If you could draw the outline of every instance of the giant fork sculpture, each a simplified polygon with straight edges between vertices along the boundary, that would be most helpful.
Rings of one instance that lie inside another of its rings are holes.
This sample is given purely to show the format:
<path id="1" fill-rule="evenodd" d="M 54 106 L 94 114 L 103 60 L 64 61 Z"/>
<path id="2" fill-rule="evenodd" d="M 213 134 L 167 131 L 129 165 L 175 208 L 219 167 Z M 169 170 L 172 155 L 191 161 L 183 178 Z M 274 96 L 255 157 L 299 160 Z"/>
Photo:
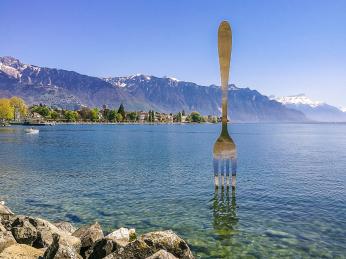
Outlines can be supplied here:
<path id="1" fill-rule="evenodd" d="M 230 62 L 232 43 L 232 34 L 230 26 L 227 21 L 223 21 L 220 25 L 218 31 L 218 49 L 220 69 L 221 78 L 222 100 L 222 129 L 219 137 L 214 144 L 213 153 L 214 181 L 216 189 L 219 185 L 219 172 L 221 176 L 221 186 L 224 187 L 224 178 L 226 174 L 226 186 L 229 187 L 230 183 L 230 179 L 229 175 L 230 171 L 230 166 L 231 164 L 232 176 L 232 188 L 235 189 L 236 181 L 237 153 L 235 144 L 228 132 L 227 125 L 228 120 L 227 116 L 228 96 L 228 82 L 229 78 Z"/>

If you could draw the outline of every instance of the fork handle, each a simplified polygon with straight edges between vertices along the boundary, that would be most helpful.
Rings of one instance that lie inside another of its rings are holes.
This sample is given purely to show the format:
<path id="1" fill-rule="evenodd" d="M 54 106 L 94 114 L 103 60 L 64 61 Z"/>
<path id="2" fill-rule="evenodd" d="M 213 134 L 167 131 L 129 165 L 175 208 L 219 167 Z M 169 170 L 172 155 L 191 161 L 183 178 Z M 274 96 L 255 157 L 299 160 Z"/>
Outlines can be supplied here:
<path id="1" fill-rule="evenodd" d="M 229 77 L 230 63 L 232 43 L 232 33 L 230 25 L 227 21 L 223 21 L 220 25 L 218 31 L 218 50 L 220 70 L 221 78 L 222 100 L 222 124 L 227 126 L 227 115 L 228 109 L 227 111 L 228 101 L 228 85 Z"/>

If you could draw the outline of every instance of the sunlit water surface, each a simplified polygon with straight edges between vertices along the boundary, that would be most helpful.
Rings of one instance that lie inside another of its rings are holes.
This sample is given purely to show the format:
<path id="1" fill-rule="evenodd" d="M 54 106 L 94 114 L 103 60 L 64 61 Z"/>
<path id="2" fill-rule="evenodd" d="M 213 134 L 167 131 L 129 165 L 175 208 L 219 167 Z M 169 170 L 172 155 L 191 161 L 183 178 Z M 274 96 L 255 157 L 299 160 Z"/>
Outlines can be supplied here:
<path id="1" fill-rule="evenodd" d="M 188 241 L 197 258 L 230 258 L 243 256 L 249 258 L 307 257 L 344 258 L 346 253 L 346 125 L 316 124 L 236 124 L 231 126 L 231 132 L 239 150 L 237 192 L 214 192 L 212 166 L 212 146 L 219 133 L 220 125 L 206 125 L 64 125 L 40 128 L 40 133 L 36 135 L 25 134 L 23 127 L 0 128 L 0 200 L 6 200 L 8 205 L 17 213 L 39 216 L 51 220 L 68 220 L 78 225 L 99 221 L 106 231 L 122 226 L 135 227 L 138 233 L 162 229 L 172 229 Z"/>

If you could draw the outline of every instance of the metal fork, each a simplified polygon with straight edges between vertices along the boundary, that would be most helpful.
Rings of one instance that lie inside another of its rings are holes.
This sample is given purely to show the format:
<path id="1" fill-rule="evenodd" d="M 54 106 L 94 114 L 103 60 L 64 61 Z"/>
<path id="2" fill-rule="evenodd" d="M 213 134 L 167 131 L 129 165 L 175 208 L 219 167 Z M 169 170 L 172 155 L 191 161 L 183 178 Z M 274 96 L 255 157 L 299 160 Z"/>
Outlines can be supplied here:
<path id="1" fill-rule="evenodd" d="M 216 189 L 219 185 L 219 173 L 221 176 L 221 186 L 224 187 L 224 179 L 226 175 L 226 186 L 229 187 L 230 183 L 229 173 L 230 175 L 230 168 L 232 172 L 232 188 L 235 189 L 236 182 L 237 156 L 236 145 L 228 133 L 227 124 L 228 120 L 227 116 L 228 96 L 228 82 L 229 78 L 230 62 L 232 43 L 232 34 L 230 25 L 227 21 L 223 21 L 220 25 L 218 31 L 218 51 L 220 68 L 222 96 L 222 128 L 221 133 L 214 145 L 213 152 L 214 181 Z"/>

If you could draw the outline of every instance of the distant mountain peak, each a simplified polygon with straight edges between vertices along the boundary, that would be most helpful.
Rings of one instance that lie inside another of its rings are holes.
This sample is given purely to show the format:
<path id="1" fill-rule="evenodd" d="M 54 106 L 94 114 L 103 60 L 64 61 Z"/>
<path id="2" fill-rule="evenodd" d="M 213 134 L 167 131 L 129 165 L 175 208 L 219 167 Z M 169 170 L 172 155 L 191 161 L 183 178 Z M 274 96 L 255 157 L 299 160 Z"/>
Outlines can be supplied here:
<path id="1" fill-rule="evenodd" d="M 151 75 L 147 75 L 139 73 L 137 74 L 128 76 L 116 77 L 108 77 L 100 78 L 106 81 L 122 80 L 128 80 L 132 79 L 137 80 L 146 80 L 148 81 L 154 78 L 159 78 Z M 165 79 L 171 81 L 178 82 L 182 81 L 178 79 L 173 77 L 164 76 L 160 79 Z"/>
<path id="2" fill-rule="evenodd" d="M 17 59 L 13 57 L 9 56 L 2 56 L 4 57 L 0 57 L 0 62 L 1 64 L 13 67 L 23 66 L 24 64 L 22 63 Z"/>
<path id="3" fill-rule="evenodd" d="M 139 74 L 129 76 L 128 78 L 132 79 L 135 78 L 147 80 L 150 80 L 151 78 L 151 76 L 143 74 L 137 73 Z"/>
<path id="4" fill-rule="evenodd" d="M 134 75 L 118 77 L 112 77 L 100 78 L 116 87 L 120 87 L 124 88 L 124 87 L 128 88 L 134 85 L 139 84 L 154 82 L 159 83 L 158 81 L 167 83 L 167 86 L 174 87 L 178 86 L 179 83 L 189 83 L 187 82 L 181 81 L 175 78 L 166 76 L 159 78 L 161 77 L 157 77 L 150 75 L 140 74 L 136 74 Z"/>
<path id="5" fill-rule="evenodd" d="M 288 108 L 292 108 L 298 110 L 302 112 L 306 115 L 308 119 L 315 121 L 326 122 L 346 122 L 346 115 L 345 113 L 346 109 L 342 110 L 342 108 L 338 108 L 323 102 L 313 100 L 309 98 L 304 94 L 300 94 L 296 95 L 283 97 L 273 97 L 271 98 L 285 105 Z"/>
<path id="6" fill-rule="evenodd" d="M 16 78 L 20 78 L 21 76 L 22 71 L 28 66 L 22 63 L 17 59 L 10 56 L 3 56 L 5 57 L 0 57 L 0 71 L 1 71 L 10 76 Z"/>
<path id="7" fill-rule="evenodd" d="M 285 105 L 289 104 L 293 104 L 297 105 L 301 104 L 304 105 L 308 105 L 311 107 L 315 107 L 325 104 L 322 102 L 313 100 L 308 97 L 303 93 L 301 94 L 289 96 L 279 97 L 273 98 L 277 101 Z"/>
<path id="8" fill-rule="evenodd" d="M 165 76 L 162 78 L 166 79 L 177 82 L 180 82 L 180 80 L 176 78 L 172 77 Z"/>

